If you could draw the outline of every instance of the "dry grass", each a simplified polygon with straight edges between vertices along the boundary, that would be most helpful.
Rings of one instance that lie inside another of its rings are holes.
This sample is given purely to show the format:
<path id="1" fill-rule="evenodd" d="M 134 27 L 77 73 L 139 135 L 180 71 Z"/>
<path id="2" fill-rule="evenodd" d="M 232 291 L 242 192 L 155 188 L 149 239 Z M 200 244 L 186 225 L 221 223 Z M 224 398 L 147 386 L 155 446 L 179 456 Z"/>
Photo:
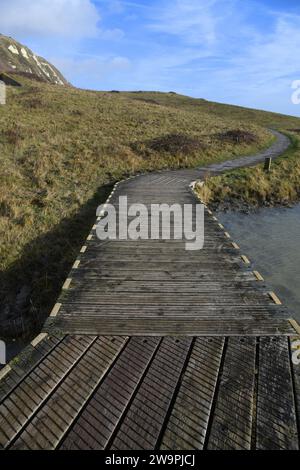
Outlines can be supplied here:
<path id="1" fill-rule="evenodd" d="M 292 144 L 284 155 L 272 163 L 271 172 L 265 172 L 263 163 L 254 167 L 230 171 L 221 176 L 211 178 L 207 180 L 204 186 L 198 189 L 198 193 L 201 199 L 216 208 L 235 209 L 256 208 L 262 206 L 285 205 L 298 201 L 300 197 L 300 140 L 297 129 L 293 132 L 289 132 Z"/>
<path id="2" fill-rule="evenodd" d="M 66 87 L 57 87 L 27 80 L 19 77 L 23 84 L 22 88 L 8 90 L 8 104 L 0 108 L 0 154 L 2 171 L 0 178 L 0 233 L 1 237 L 0 260 L 1 275 L 0 310 L 2 329 L 6 335 L 16 335 L 23 331 L 32 333 L 32 328 L 38 329 L 54 303 L 63 281 L 94 218 L 96 206 L 103 201 L 113 181 L 142 170 L 201 165 L 252 152 L 269 145 L 272 139 L 270 133 L 257 125 L 253 116 L 251 125 L 245 110 L 211 104 L 202 100 L 196 100 L 171 93 L 117 93 L 85 91 Z M 215 140 L 215 135 L 237 129 L 255 135 L 255 142 L 239 142 Z M 299 128 L 299 120 L 286 118 L 286 126 Z M 257 123 L 261 124 L 262 114 L 258 113 Z M 277 117 L 279 126 L 283 117 Z M 269 120 L 273 122 L 275 118 L 272 114 Z M 267 119 L 268 112 L 263 117 Z"/>

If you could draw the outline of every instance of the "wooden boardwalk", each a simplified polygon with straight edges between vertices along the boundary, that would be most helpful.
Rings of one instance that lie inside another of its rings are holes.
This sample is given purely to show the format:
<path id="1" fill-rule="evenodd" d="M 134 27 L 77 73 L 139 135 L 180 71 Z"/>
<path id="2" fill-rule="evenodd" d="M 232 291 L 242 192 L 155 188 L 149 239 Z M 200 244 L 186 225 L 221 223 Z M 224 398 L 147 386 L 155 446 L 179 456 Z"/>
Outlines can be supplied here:
<path id="1" fill-rule="evenodd" d="M 182 240 L 98 241 L 94 226 L 72 269 L 59 299 L 41 334 L 13 361 L 0 372 L 0 448 L 16 449 L 298 449 L 300 416 L 300 367 L 291 362 L 293 341 L 297 336 L 297 324 L 289 322 L 291 314 L 283 307 L 212 213 L 205 208 L 205 242 L 203 251 L 187 251 Z M 117 185 L 109 201 L 117 206 L 119 196 L 126 195 L 129 203 L 197 204 L 190 187 L 190 182 L 201 178 L 206 169 L 160 172 L 129 179 Z M 210 167 L 212 173 L 244 164 L 244 159 Z M 278 154 L 287 146 L 285 137 L 279 136 L 279 144 Z M 264 158 L 264 153 L 254 157 L 258 161 Z"/>

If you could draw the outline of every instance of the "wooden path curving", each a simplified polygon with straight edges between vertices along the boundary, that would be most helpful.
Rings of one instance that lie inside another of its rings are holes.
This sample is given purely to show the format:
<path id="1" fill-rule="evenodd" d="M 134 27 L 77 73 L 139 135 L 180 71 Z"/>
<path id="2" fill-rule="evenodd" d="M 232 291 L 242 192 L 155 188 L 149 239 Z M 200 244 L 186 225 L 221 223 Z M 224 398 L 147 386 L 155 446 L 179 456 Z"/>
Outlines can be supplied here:
<path id="1" fill-rule="evenodd" d="M 0 447 L 16 449 L 299 449 L 300 367 L 293 364 L 291 358 L 293 342 L 297 335 L 297 324 L 289 321 L 290 316 L 211 212 L 205 208 L 205 242 L 203 251 L 186 251 L 182 240 L 98 241 L 93 228 L 73 267 L 43 332 L 10 364 L 0 372 Z M 129 203 L 162 203 L 197 204 L 189 183 L 201 178 L 208 169 L 196 169 L 161 172 L 135 177 L 118 184 L 109 201 L 116 205 L 120 195 L 126 195 Z M 265 152 L 255 156 L 211 166 L 211 174 L 230 168 L 257 163 L 265 158 Z M 279 155 L 289 143 L 284 136 L 278 134 L 276 146 L 268 150 L 267 154 Z"/>

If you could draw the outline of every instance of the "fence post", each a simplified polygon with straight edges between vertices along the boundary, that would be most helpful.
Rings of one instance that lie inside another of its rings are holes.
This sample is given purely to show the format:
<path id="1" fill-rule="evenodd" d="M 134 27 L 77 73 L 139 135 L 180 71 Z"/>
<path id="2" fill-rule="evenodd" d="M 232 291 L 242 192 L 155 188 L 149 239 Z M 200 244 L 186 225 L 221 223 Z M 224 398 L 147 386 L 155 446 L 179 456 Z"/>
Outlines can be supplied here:
<path id="1" fill-rule="evenodd" d="M 265 160 L 264 167 L 264 171 L 269 172 L 270 172 L 271 168 L 272 158 L 270 157 L 266 157 Z"/>
<path id="2" fill-rule="evenodd" d="M 6 364 L 6 345 L 4 341 L 0 340 L 0 365 L 2 365 Z"/>
<path id="3" fill-rule="evenodd" d="M 4 82 L 0 80 L 0 105 L 5 105 L 6 103 L 6 86 Z"/>

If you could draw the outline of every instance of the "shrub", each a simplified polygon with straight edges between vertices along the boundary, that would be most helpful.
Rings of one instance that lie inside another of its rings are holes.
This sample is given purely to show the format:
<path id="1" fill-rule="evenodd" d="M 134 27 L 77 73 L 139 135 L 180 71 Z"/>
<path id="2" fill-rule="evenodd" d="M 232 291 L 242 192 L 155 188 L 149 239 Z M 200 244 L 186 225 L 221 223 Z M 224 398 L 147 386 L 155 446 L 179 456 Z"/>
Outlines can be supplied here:
<path id="1" fill-rule="evenodd" d="M 226 141 L 232 143 L 236 143 L 240 144 L 243 143 L 248 144 L 255 143 L 257 140 L 256 136 L 253 133 L 246 131 L 238 129 L 234 129 L 236 130 L 229 130 L 225 132 L 217 134 L 217 138 L 222 141 Z"/>
<path id="2" fill-rule="evenodd" d="M 184 134 L 177 134 L 169 134 L 156 138 L 152 140 L 148 141 L 147 146 L 152 150 L 159 152 L 165 152 L 173 154 L 190 154 L 197 151 L 201 150 L 205 147 L 203 143 L 198 139 Z"/>

